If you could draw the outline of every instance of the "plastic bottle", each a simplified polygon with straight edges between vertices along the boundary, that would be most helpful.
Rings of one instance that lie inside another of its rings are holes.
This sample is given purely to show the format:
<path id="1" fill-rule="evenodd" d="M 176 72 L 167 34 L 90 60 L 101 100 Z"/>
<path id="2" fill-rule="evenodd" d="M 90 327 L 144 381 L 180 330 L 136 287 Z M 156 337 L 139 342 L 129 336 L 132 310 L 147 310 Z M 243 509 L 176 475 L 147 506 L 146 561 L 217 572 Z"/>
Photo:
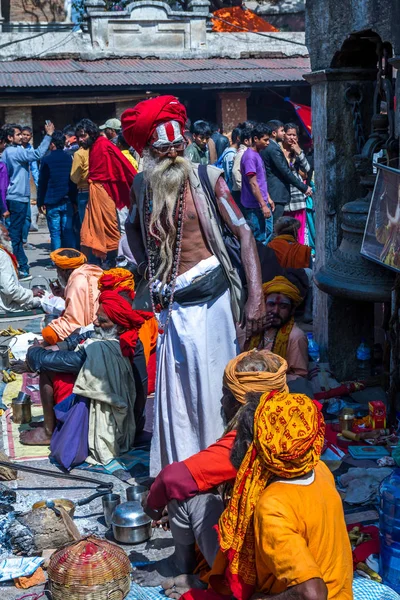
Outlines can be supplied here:
<path id="1" fill-rule="evenodd" d="M 396 468 L 390 476 L 383 480 L 380 487 L 380 507 L 379 511 L 380 547 L 380 574 L 383 578 L 383 582 L 400 594 L 400 469 Z"/>
<path id="2" fill-rule="evenodd" d="M 312 333 L 307 333 L 308 343 L 308 352 L 310 359 L 314 362 L 319 363 L 320 359 L 320 354 L 319 347 L 317 343 L 314 339 Z"/>
<path id="3" fill-rule="evenodd" d="M 371 351 L 368 345 L 366 344 L 364 339 L 362 339 L 361 343 L 357 349 L 356 356 L 357 354 L 357 379 L 360 381 L 367 379 L 371 376 Z"/>

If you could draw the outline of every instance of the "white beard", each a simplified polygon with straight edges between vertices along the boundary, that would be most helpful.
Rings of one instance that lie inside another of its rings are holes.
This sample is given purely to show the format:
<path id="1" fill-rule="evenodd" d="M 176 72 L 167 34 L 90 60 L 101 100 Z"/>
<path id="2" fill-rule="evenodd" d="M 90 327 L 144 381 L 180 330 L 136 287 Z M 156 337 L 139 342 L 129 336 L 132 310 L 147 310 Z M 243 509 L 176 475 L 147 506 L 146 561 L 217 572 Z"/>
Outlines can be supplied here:
<path id="1" fill-rule="evenodd" d="M 0 245 L 6 250 L 10 253 L 13 253 L 12 245 L 10 241 L 6 240 L 3 236 L 0 236 Z"/>
<path id="2" fill-rule="evenodd" d="M 155 159 L 150 155 L 149 150 L 145 151 L 143 172 L 145 181 L 150 187 L 152 203 L 152 212 L 150 218 L 149 228 L 150 234 L 159 242 L 160 254 L 160 262 L 156 272 L 153 277 L 153 281 L 159 279 L 164 286 L 172 269 L 176 236 L 176 225 L 174 221 L 174 211 L 182 188 L 189 176 L 191 164 L 187 159 L 178 156 L 175 160 L 167 158 Z"/>
<path id="3" fill-rule="evenodd" d="M 103 329 L 99 327 L 94 326 L 94 334 L 91 339 L 108 340 L 118 339 L 118 334 L 117 325 L 113 325 L 111 328 L 107 329 Z"/>

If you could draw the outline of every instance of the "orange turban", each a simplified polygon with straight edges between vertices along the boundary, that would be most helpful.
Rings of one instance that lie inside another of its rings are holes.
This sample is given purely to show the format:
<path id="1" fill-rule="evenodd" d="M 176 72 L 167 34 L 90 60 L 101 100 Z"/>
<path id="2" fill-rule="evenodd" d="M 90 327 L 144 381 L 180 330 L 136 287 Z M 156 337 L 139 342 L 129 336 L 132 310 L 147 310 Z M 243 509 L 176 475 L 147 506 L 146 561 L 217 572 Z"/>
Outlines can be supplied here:
<path id="1" fill-rule="evenodd" d="M 265 299 L 269 294 L 275 293 L 279 293 L 284 295 L 288 297 L 292 301 L 295 306 L 300 305 L 303 299 L 298 288 L 293 284 L 286 278 L 282 276 L 276 276 L 273 280 L 263 284 L 262 287 Z"/>
<path id="2" fill-rule="evenodd" d="M 169 95 L 165 95 L 139 102 L 135 107 L 125 110 L 121 117 L 121 121 L 123 134 L 127 142 L 142 156 L 144 149 L 158 125 L 174 120 L 180 124 L 182 132 L 187 119 L 186 109 L 175 96 Z"/>
<path id="3" fill-rule="evenodd" d="M 225 369 L 223 380 L 223 384 L 231 391 L 237 401 L 244 405 L 246 401 L 245 399 L 247 392 L 267 392 L 275 390 L 280 392 L 288 390 L 286 383 L 286 375 L 288 367 L 286 360 L 275 354 L 266 350 L 262 350 L 258 353 L 255 349 L 250 351 L 242 353 L 230 361 Z M 261 371 L 245 371 L 241 372 L 236 370 L 238 363 L 246 356 L 253 354 L 255 352 L 258 354 L 263 354 L 268 362 L 268 357 L 272 357 L 281 364 L 277 372 Z"/>
<path id="4" fill-rule="evenodd" d="M 57 267 L 63 270 L 67 270 L 76 269 L 83 265 L 87 262 L 87 257 L 82 253 L 74 249 L 66 248 L 61 248 L 50 253 L 50 257 L 56 266 Z M 65 256 L 59 254 L 65 250 L 71 250 L 77 253 L 77 255 L 71 258 L 67 256 Z"/>
<path id="5" fill-rule="evenodd" d="M 135 284 L 133 274 L 129 270 L 121 268 L 116 268 L 105 271 L 99 279 L 98 285 L 100 292 L 110 290 L 127 291 L 133 300 L 135 293 L 134 295 Z"/>

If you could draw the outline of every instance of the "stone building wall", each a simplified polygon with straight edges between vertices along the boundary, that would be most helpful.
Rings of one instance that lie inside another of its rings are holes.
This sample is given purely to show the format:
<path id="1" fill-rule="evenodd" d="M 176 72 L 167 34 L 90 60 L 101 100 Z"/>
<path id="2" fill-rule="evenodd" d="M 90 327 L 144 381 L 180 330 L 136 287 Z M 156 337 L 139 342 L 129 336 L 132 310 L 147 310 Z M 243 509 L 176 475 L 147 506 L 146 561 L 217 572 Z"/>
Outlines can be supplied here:
<path id="1" fill-rule="evenodd" d="M 66 14 L 64 8 L 64 0 L 10 0 L 7 2 L 1 4 L 4 5 L 3 14 L 8 13 L 8 20 L 11 22 L 39 23 L 54 22 L 64 22 Z"/>

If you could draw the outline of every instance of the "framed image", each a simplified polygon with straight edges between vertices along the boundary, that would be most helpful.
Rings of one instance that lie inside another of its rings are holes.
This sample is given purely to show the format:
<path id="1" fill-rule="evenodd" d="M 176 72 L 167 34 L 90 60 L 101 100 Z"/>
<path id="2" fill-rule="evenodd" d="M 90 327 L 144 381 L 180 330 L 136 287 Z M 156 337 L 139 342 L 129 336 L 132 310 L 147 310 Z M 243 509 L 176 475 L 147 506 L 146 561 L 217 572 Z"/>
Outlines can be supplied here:
<path id="1" fill-rule="evenodd" d="M 400 273 L 400 170 L 376 163 L 377 175 L 360 254 L 365 257 L 395 271 Z"/>

